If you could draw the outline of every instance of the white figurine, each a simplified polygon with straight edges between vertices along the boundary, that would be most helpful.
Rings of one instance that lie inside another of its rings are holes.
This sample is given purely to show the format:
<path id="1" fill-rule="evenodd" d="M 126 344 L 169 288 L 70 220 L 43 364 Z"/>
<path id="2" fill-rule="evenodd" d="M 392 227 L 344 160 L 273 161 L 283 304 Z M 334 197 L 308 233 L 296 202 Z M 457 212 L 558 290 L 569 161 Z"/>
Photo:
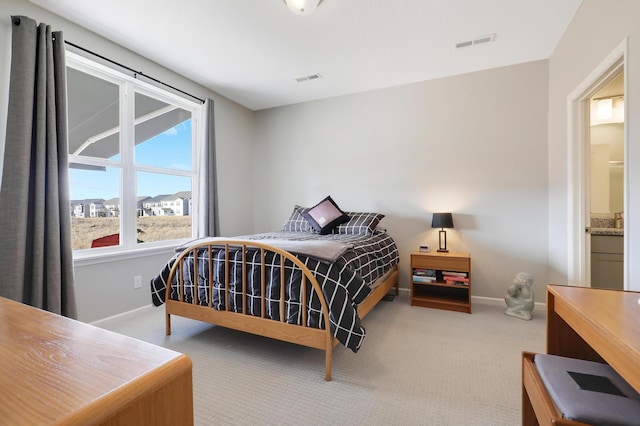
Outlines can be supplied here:
<path id="1" fill-rule="evenodd" d="M 533 292 L 531 288 L 533 282 L 533 278 L 531 274 L 523 272 L 517 274 L 512 284 L 508 289 L 505 297 L 505 301 L 508 307 L 504 314 L 527 320 L 531 320 L 531 313 L 534 307 Z"/>

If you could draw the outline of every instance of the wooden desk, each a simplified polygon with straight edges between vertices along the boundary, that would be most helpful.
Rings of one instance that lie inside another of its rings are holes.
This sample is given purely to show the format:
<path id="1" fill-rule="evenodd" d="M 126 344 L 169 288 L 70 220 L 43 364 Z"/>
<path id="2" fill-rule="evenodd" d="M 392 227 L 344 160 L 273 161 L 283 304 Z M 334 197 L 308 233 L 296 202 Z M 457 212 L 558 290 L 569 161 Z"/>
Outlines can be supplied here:
<path id="1" fill-rule="evenodd" d="M 551 285 L 547 287 L 547 353 L 557 355 L 608 363 L 635 389 L 640 393 L 640 306 L 638 302 L 640 293 L 590 288 Z"/>
<path id="2" fill-rule="evenodd" d="M 29 424 L 90 425 L 193 425 L 193 411 L 192 364 L 188 356 L 12 301 L 0 297 L 0 420 L 4 424 L 25 425 Z"/>
<path id="3" fill-rule="evenodd" d="M 634 389 L 640 392 L 640 306 L 638 302 L 640 293 L 590 288 L 553 285 L 547 285 L 547 353 L 550 354 L 607 363 L 619 373 Z M 557 415 L 553 404 L 532 363 L 533 354 L 524 353 L 523 358 L 523 425 L 537 425 L 536 413 L 545 421 Z M 557 420 L 555 424 L 578 424 L 570 421 Z"/>

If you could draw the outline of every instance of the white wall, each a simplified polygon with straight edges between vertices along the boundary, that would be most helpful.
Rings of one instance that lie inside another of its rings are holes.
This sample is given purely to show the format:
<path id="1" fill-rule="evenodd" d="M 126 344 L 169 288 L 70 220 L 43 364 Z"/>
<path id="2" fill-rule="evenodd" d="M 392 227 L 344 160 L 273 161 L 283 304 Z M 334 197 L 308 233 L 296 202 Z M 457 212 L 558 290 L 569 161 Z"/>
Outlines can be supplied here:
<path id="1" fill-rule="evenodd" d="M 425 241 L 437 248 L 437 231 L 430 228 L 431 212 L 452 211 L 456 228 L 447 234 L 450 251 L 469 251 L 472 257 L 473 295 L 502 298 L 517 272 L 532 272 L 537 287 L 536 301 L 544 301 L 544 285 L 548 282 L 547 259 L 547 60 L 530 63 L 295 105 L 259 111 L 255 114 L 255 231 L 279 230 L 295 204 L 310 206 L 330 194 L 342 209 L 353 211 L 375 211 L 388 215 L 381 223 L 397 241 L 401 256 L 401 286 L 408 287 L 409 254 Z"/>
<path id="2" fill-rule="evenodd" d="M 548 135 L 549 191 L 549 252 L 550 282 L 562 284 L 568 283 L 569 250 L 567 241 L 569 237 L 568 220 L 568 182 L 567 177 L 568 161 L 567 100 L 568 96 L 594 71 L 623 40 L 628 37 L 626 84 L 626 123 L 629 143 L 626 162 L 629 172 L 627 196 L 628 200 L 625 216 L 625 237 L 628 241 L 628 261 L 630 289 L 640 291 L 640 262 L 632 262 L 640 256 L 640 228 L 634 227 L 640 217 L 640 199 L 638 195 L 640 186 L 640 168 L 633 165 L 640 164 L 640 146 L 637 142 L 640 138 L 640 82 L 638 78 L 640 66 L 640 26 L 637 21 L 640 16 L 640 3 L 636 0 L 584 0 L 549 60 L 549 131 Z"/>
<path id="3" fill-rule="evenodd" d="M 220 182 L 219 192 L 220 220 L 223 236 L 252 233 L 252 197 L 250 192 L 253 180 L 252 166 L 245 158 L 250 158 L 252 150 L 253 112 L 176 74 L 78 26 L 36 6 L 25 0 L 3 0 L 0 4 L 0 152 L 4 152 L 9 81 L 11 45 L 11 15 L 25 15 L 36 20 L 51 25 L 54 31 L 62 31 L 65 39 L 135 69 L 140 69 L 149 75 L 201 98 L 212 97 L 215 102 L 217 151 L 218 159 L 217 165 Z M 78 319 L 89 322 L 152 303 L 148 280 L 157 273 L 172 253 L 170 249 L 163 253 L 120 261 L 80 266 L 75 267 Z M 142 289 L 133 290 L 133 277 L 137 275 L 142 275 L 144 284 Z"/>

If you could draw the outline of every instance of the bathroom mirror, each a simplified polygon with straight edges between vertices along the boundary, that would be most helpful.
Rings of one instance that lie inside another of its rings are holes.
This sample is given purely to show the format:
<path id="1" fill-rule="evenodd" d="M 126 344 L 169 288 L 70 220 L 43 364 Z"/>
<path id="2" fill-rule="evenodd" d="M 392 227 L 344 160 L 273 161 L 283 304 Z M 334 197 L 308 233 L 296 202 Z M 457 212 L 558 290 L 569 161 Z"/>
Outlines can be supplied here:
<path id="1" fill-rule="evenodd" d="M 594 214 L 608 214 L 612 215 L 617 212 L 623 212 L 624 200 L 624 117 L 623 74 L 621 73 L 591 99 L 590 154 L 590 211 Z"/>

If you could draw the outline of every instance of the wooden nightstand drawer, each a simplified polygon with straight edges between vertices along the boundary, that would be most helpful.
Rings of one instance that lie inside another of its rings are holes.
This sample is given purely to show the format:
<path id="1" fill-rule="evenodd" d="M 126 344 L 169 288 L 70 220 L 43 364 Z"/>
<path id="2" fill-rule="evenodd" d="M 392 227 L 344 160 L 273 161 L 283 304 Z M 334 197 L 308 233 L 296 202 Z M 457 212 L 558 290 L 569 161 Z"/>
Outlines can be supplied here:
<path id="1" fill-rule="evenodd" d="M 462 257 L 451 255 L 445 256 L 441 255 L 421 254 L 411 254 L 411 263 L 413 268 L 422 268 L 444 270 L 453 270 L 468 271 L 470 266 L 470 257 Z"/>

